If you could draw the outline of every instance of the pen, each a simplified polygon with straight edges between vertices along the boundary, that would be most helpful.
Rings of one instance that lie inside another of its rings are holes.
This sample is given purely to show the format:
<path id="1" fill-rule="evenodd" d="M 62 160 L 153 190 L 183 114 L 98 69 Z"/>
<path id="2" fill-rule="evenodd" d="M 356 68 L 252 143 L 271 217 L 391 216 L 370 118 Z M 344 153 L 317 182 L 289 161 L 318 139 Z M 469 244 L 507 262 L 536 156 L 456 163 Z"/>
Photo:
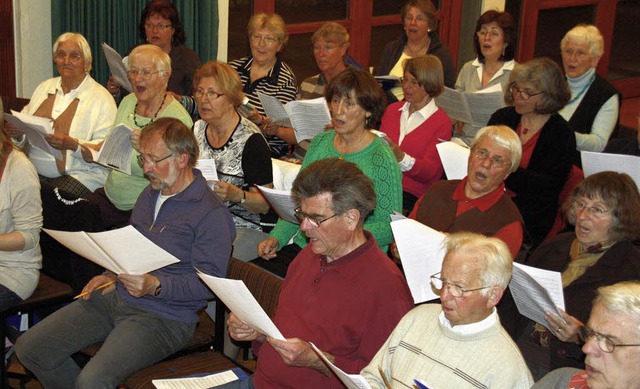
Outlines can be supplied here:
<path id="1" fill-rule="evenodd" d="M 378 365 L 378 370 L 381 376 L 386 389 L 392 389 L 390 384 L 381 367 L 379 366 Z"/>
<path id="2" fill-rule="evenodd" d="M 99 286 L 92 291 L 90 293 L 89 291 L 81 293 L 73 298 L 74 300 L 89 294 L 94 292 L 95 291 L 105 288 L 115 283 L 116 281 L 114 280 L 109 282 L 108 282 Z"/>

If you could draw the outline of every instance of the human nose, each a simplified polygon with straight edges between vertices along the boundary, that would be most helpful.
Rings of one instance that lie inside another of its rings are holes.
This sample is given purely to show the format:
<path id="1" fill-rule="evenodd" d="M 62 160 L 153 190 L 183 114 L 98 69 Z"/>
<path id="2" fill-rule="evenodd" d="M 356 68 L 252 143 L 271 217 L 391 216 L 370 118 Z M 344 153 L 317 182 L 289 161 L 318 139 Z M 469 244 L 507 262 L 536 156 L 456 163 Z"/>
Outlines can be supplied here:
<path id="1" fill-rule="evenodd" d="M 589 355 L 598 356 L 602 351 L 598 345 L 597 342 L 597 338 L 596 336 L 592 336 L 586 341 L 582 348 L 582 350 L 585 354 Z"/>
<path id="2" fill-rule="evenodd" d="M 305 215 L 300 222 L 300 229 L 303 231 L 308 231 L 313 229 L 314 227 L 311 223 L 306 215 Z"/>

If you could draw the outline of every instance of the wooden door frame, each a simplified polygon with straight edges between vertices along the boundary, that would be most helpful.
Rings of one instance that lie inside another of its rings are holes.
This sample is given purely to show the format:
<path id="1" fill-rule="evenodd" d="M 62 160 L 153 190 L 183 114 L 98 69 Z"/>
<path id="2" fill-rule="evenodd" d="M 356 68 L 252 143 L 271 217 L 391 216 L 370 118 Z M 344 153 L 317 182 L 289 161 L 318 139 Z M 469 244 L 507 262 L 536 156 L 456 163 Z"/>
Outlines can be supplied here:
<path id="1" fill-rule="evenodd" d="M 3 67 L 3 74 L 8 75 L 5 77 L 0 77 L 0 95 L 12 97 L 16 96 L 15 48 L 14 36 L 13 5 L 13 0 L 0 0 L 0 62 Z"/>

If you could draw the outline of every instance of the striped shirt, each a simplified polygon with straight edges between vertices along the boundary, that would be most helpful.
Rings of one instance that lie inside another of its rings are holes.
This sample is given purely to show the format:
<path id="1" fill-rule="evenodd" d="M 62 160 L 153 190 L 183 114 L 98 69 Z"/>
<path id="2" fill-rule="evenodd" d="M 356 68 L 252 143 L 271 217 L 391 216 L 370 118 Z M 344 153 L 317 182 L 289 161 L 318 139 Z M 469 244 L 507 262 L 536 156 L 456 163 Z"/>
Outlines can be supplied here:
<path id="1" fill-rule="evenodd" d="M 243 87 L 243 91 L 249 100 L 249 104 L 256 108 L 260 114 L 265 115 L 264 109 L 257 95 L 258 92 L 268 95 L 275 96 L 283 104 L 296 99 L 297 91 L 297 84 L 295 76 L 289 66 L 277 58 L 273 67 L 266 76 L 252 82 L 250 79 L 250 71 L 253 60 L 252 55 L 244 58 L 229 62 L 229 65 L 235 69 L 240 76 Z M 289 148 L 288 144 L 279 138 L 274 136 L 266 136 L 274 158 L 278 158 L 286 154 Z"/>

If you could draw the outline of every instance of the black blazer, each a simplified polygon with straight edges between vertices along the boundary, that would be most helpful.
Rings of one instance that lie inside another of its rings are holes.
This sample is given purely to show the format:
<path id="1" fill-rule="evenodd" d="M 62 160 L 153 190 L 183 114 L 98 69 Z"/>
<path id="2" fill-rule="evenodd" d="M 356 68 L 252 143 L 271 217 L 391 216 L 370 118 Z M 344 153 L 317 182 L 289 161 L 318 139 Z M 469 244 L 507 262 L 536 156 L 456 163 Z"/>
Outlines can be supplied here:
<path id="1" fill-rule="evenodd" d="M 576 148 L 575 136 L 565 119 L 557 113 L 553 113 L 542 128 L 527 169 L 518 168 L 516 172 L 512 173 L 505 182 L 507 188 L 516 194 L 513 200 L 523 217 L 526 229 L 531 236 L 534 248 L 546 237 L 552 226 L 559 206 L 558 198 L 568 178 Z M 506 107 L 494 112 L 487 125 L 496 125 L 503 124 L 515 130 L 520 122 L 521 116 L 516 112 L 514 107 Z"/>

